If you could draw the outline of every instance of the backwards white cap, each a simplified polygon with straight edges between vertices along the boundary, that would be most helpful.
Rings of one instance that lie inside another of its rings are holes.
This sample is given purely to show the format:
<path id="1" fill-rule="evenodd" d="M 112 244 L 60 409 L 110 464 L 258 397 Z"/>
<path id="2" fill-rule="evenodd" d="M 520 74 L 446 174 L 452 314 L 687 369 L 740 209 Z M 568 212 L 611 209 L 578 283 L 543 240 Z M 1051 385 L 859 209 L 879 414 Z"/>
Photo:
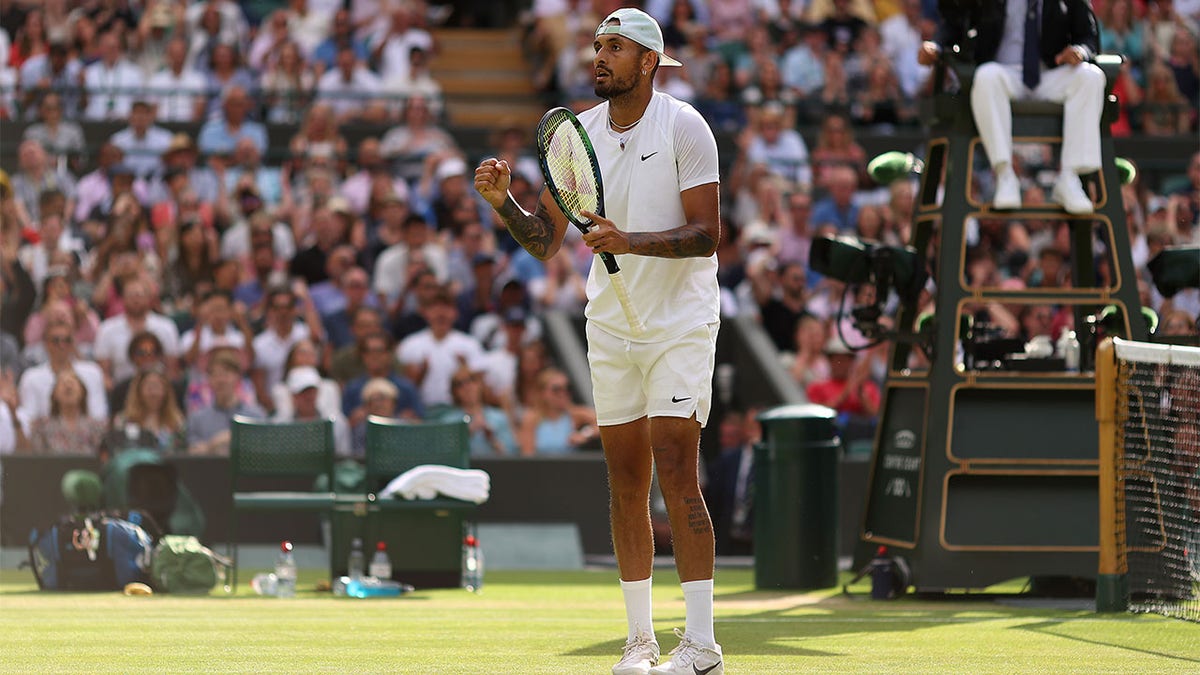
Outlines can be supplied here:
<path id="1" fill-rule="evenodd" d="M 621 8 L 608 15 L 598 26 L 595 35 L 621 35 L 659 54 L 659 66 L 682 66 L 681 62 L 665 54 L 664 49 L 664 42 L 661 30 L 655 19 L 641 10 L 633 8 Z"/>

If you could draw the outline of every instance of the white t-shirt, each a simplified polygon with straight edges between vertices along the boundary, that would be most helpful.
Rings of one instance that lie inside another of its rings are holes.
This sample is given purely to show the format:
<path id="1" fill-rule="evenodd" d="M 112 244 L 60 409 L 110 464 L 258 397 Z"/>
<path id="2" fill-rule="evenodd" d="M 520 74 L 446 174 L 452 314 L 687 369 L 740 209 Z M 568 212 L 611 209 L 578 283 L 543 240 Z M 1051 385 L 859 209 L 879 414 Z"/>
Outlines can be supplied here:
<path id="1" fill-rule="evenodd" d="M 83 115 L 86 120 L 128 120 L 135 93 L 141 89 L 143 84 L 143 75 L 140 69 L 124 59 L 118 59 L 111 68 L 102 61 L 98 61 L 87 67 L 84 72 L 84 86 L 88 95 L 88 103 Z"/>
<path id="2" fill-rule="evenodd" d="M 490 391 L 502 396 L 515 396 L 515 389 L 518 361 L 517 356 L 505 349 L 495 349 L 485 353 L 483 375 L 485 384 Z"/>
<path id="3" fill-rule="evenodd" d="M 607 124 L 608 102 L 604 102 L 578 116 L 591 139 L 599 161 L 604 184 L 605 216 L 626 232 L 659 232 L 681 227 L 686 221 L 680 193 L 696 186 L 720 182 L 716 139 L 704 118 L 691 106 L 656 90 L 639 124 L 626 134 L 626 146 L 622 150 L 619 137 Z M 636 340 L 650 342 L 669 340 L 701 325 L 719 322 L 719 290 L 716 276 L 718 265 L 716 256 L 673 259 L 634 255 L 617 256 L 633 302 L 647 330 Z M 610 283 L 604 265 L 598 262 L 592 266 L 587 283 L 588 304 L 584 316 L 606 331 L 623 339 L 635 339 Z"/>
<path id="4" fill-rule="evenodd" d="M 138 176 L 145 178 L 156 174 L 161 167 L 161 156 L 170 145 L 173 135 L 169 130 L 156 126 L 147 128 L 145 138 L 138 138 L 132 127 L 127 127 L 113 134 L 110 139 L 111 143 L 122 149 L 125 155 L 124 163 L 133 169 Z"/>
<path id="5" fill-rule="evenodd" d="M 323 378 L 318 386 L 318 392 L 316 404 L 317 411 L 323 416 L 331 418 L 342 415 L 342 396 L 340 384 L 329 378 Z M 280 381 L 269 390 L 275 407 L 274 419 L 282 421 L 291 420 L 294 416 L 294 408 L 292 395 L 285 382 Z"/>
<path id="6" fill-rule="evenodd" d="M 381 92 L 381 83 L 378 77 L 365 68 L 359 67 L 354 70 L 349 82 L 345 81 L 341 70 L 337 68 L 332 69 L 322 75 L 317 84 L 317 99 L 321 102 L 328 104 L 336 115 L 343 115 L 357 110 L 361 112 Z"/>
<path id="7" fill-rule="evenodd" d="M 375 292 L 385 295 L 389 301 L 394 301 L 403 290 L 403 284 L 408 275 L 407 268 L 409 263 L 410 255 L 407 245 L 402 242 L 390 246 L 380 253 L 376 261 L 372 287 Z M 440 283 L 445 283 L 449 276 L 449 266 L 446 252 L 440 245 L 431 242 L 424 245 L 421 250 L 425 263 L 434 273 Z"/>
<path id="8" fill-rule="evenodd" d="M 157 105 L 155 119 L 159 122 L 197 122 L 195 101 L 198 97 L 207 95 L 207 84 L 204 77 L 195 70 L 186 67 L 177 75 L 168 68 L 161 70 L 150 77 L 147 86 L 147 92 Z"/>
<path id="9" fill-rule="evenodd" d="M 450 381 L 462 362 L 475 371 L 484 369 L 484 352 L 478 341 L 469 335 L 458 331 L 451 331 L 441 341 L 436 340 L 431 330 L 427 328 L 413 334 L 401 341 L 396 350 L 397 359 L 404 365 L 427 363 L 428 368 L 420 385 L 420 392 L 425 406 L 452 403 Z"/>
<path id="10" fill-rule="evenodd" d="M 28 436 L 35 420 L 49 416 L 51 411 L 51 400 L 56 378 L 48 362 L 24 370 L 18 384 L 18 394 L 20 402 L 16 415 L 24 433 Z M 87 416 L 104 422 L 108 422 L 108 405 L 103 370 L 94 362 L 77 360 L 71 365 L 83 384 L 87 393 Z"/>
<path id="11" fill-rule="evenodd" d="M 250 227 L 247 221 L 239 220 L 222 234 L 220 241 L 220 256 L 222 260 L 238 259 L 250 256 L 252 252 L 250 237 Z M 273 247 L 276 257 L 281 260 L 290 260 L 296 254 L 294 238 L 291 229 L 286 225 L 280 222 L 275 222 L 271 227 Z"/>
<path id="12" fill-rule="evenodd" d="M 125 315 L 121 314 L 105 320 L 101 323 L 98 329 L 93 353 L 96 360 L 107 360 L 111 362 L 113 382 L 119 382 L 135 374 L 135 369 L 128 359 L 128 347 L 134 332 L 131 328 Z M 145 321 L 145 329 L 156 335 L 161 340 L 165 356 L 174 357 L 180 355 L 178 330 L 174 322 L 162 315 L 151 312 L 147 314 Z"/>
<path id="13" fill-rule="evenodd" d="M 388 37 L 380 53 L 379 64 L 379 74 L 382 80 L 406 81 L 410 80 L 411 62 L 410 52 L 416 46 L 427 52 L 431 52 L 433 47 L 433 38 L 429 32 L 418 28 L 410 28 L 402 35 Z"/>
<path id="14" fill-rule="evenodd" d="M 805 186 L 812 186 L 812 169 L 806 144 L 801 134 L 793 129 L 784 129 L 775 143 L 767 143 L 761 135 L 753 136 L 746 151 L 747 159 L 753 165 L 764 164 L 774 173 L 790 181 Z"/>
<path id="15" fill-rule="evenodd" d="M 15 451 L 16 443 L 15 419 L 13 414 L 6 403 L 0 402 L 0 456 L 4 455 L 11 454 Z"/>
<path id="16" fill-rule="evenodd" d="M 241 350 L 246 346 L 245 335 L 232 324 L 228 324 L 223 334 L 215 334 L 211 327 L 206 325 L 200 329 L 197 361 L 191 365 L 197 370 L 204 371 L 207 367 L 207 361 L 206 356 L 212 349 L 220 347 L 231 347 Z M 180 341 L 180 348 L 181 354 L 187 354 L 197 339 L 196 330 L 192 329 L 183 334 Z"/>
<path id="17" fill-rule="evenodd" d="M 266 375 L 266 386 L 268 391 L 276 384 L 282 380 L 287 356 L 291 348 L 299 341 L 309 337 L 309 330 L 306 324 L 297 322 L 293 326 L 289 336 L 281 336 L 269 327 L 253 339 L 254 357 L 254 367 L 263 369 Z"/>

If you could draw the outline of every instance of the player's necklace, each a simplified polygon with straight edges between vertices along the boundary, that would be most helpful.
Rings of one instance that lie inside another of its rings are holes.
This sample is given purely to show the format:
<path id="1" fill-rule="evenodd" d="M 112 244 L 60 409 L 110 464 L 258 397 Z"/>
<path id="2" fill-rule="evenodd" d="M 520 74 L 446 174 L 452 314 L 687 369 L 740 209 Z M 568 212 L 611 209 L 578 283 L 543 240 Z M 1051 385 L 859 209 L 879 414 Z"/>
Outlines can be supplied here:
<path id="1" fill-rule="evenodd" d="M 611 114 L 608 115 L 608 120 L 611 126 L 618 131 L 622 132 L 631 129 L 641 122 L 642 117 L 627 125 L 621 125 L 615 122 L 611 116 Z"/>
<path id="2" fill-rule="evenodd" d="M 643 116 L 628 125 L 621 125 L 615 122 L 609 113 L 608 117 L 608 121 L 611 127 L 618 132 L 618 139 L 620 148 L 622 151 L 625 149 L 628 138 L 626 134 L 639 124 L 644 115 L 643 111 Z"/>

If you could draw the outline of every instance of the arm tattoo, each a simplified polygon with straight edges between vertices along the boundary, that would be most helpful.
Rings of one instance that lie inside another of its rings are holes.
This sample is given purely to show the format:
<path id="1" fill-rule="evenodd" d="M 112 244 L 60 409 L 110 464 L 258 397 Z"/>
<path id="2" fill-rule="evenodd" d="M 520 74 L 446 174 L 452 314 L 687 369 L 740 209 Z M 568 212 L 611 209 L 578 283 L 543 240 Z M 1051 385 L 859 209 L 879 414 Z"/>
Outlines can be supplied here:
<path id="1" fill-rule="evenodd" d="M 687 510 L 687 520 L 688 526 L 693 534 L 704 534 L 712 531 L 711 521 L 709 513 L 702 499 L 700 498 L 686 498 L 685 502 Z"/>
<path id="2" fill-rule="evenodd" d="M 709 229 L 701 224 L 690 223 L 681 227 L 661 232 L 652 232 L 630 233 L 628 237 L 631 253 L 647 256 L 669 258 L 702 257 L 711 255 L 717 248 L 718 240 Z"/>
<path id="3" fill-rule="evenodd" d="M 515 240 L 532 255 L 539 260 L 545 260 L 555 237 L 555 227 L 548 213 L 540 201 L 534 213 L 528 213 L 514 201 L 510 195 L 497 211 Z"/>

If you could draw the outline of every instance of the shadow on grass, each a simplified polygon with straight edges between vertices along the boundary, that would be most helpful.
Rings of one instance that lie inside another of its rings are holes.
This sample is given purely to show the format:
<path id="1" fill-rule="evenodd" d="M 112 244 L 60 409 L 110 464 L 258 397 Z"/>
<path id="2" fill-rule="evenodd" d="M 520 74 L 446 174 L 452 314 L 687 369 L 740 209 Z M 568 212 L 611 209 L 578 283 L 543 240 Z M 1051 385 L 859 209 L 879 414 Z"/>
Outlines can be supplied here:
<path id="1" fill-rule="evenodd" d="M 1020 625 L 1012 627 L 1013 630 L 1029 631 L 1051 635 L 1055 637 L 1098 646 L 1110 648 L 1172 660 L 1184 663 L 1200 664 L 1200 657 L 1160 651 L 1132 645 L 1120 644 L 1121 635 L 1115 633 L 1106 635 L 1106 641 L 1100 641 L 1068 634 L 1055 629 L 1067 623 L 1067 621 L 1057 620 L 1048 620 L 1037 623 Z"/>
<path id="2" fill-rule="evenodd" d="M 720 642 L 733 653 L 756 656 L 795 657 L 840 657 L 841 652 L 804 648 L 801 644 L 804 640 L 848 634 L 860 634 L 867 630 L 873 633 L 901 633 L 932 628 L 961 621 L 949 617 L 946 611 L 922 609 L 905 602 L 896 604 L 870 603 L 868 598 L 845 596 L 831 589 L 827 598 L 815 599 L 810 595 L 787 591 L 765 590 L 737 591 L 716 596 L 718 602 L 731 600 L 767 606 L 758 610 L 732 616 L 726 614 L 717 618 Z M 625 641 L 619 639 L 600 642 L 565 653 L 569 656 L 620 655 Z M 656 635 L 665 651 L 677 642 L 670 629 L 656 630 Z M 682 629 L 683 617 L 678 617 L 678 624 Z"/>

